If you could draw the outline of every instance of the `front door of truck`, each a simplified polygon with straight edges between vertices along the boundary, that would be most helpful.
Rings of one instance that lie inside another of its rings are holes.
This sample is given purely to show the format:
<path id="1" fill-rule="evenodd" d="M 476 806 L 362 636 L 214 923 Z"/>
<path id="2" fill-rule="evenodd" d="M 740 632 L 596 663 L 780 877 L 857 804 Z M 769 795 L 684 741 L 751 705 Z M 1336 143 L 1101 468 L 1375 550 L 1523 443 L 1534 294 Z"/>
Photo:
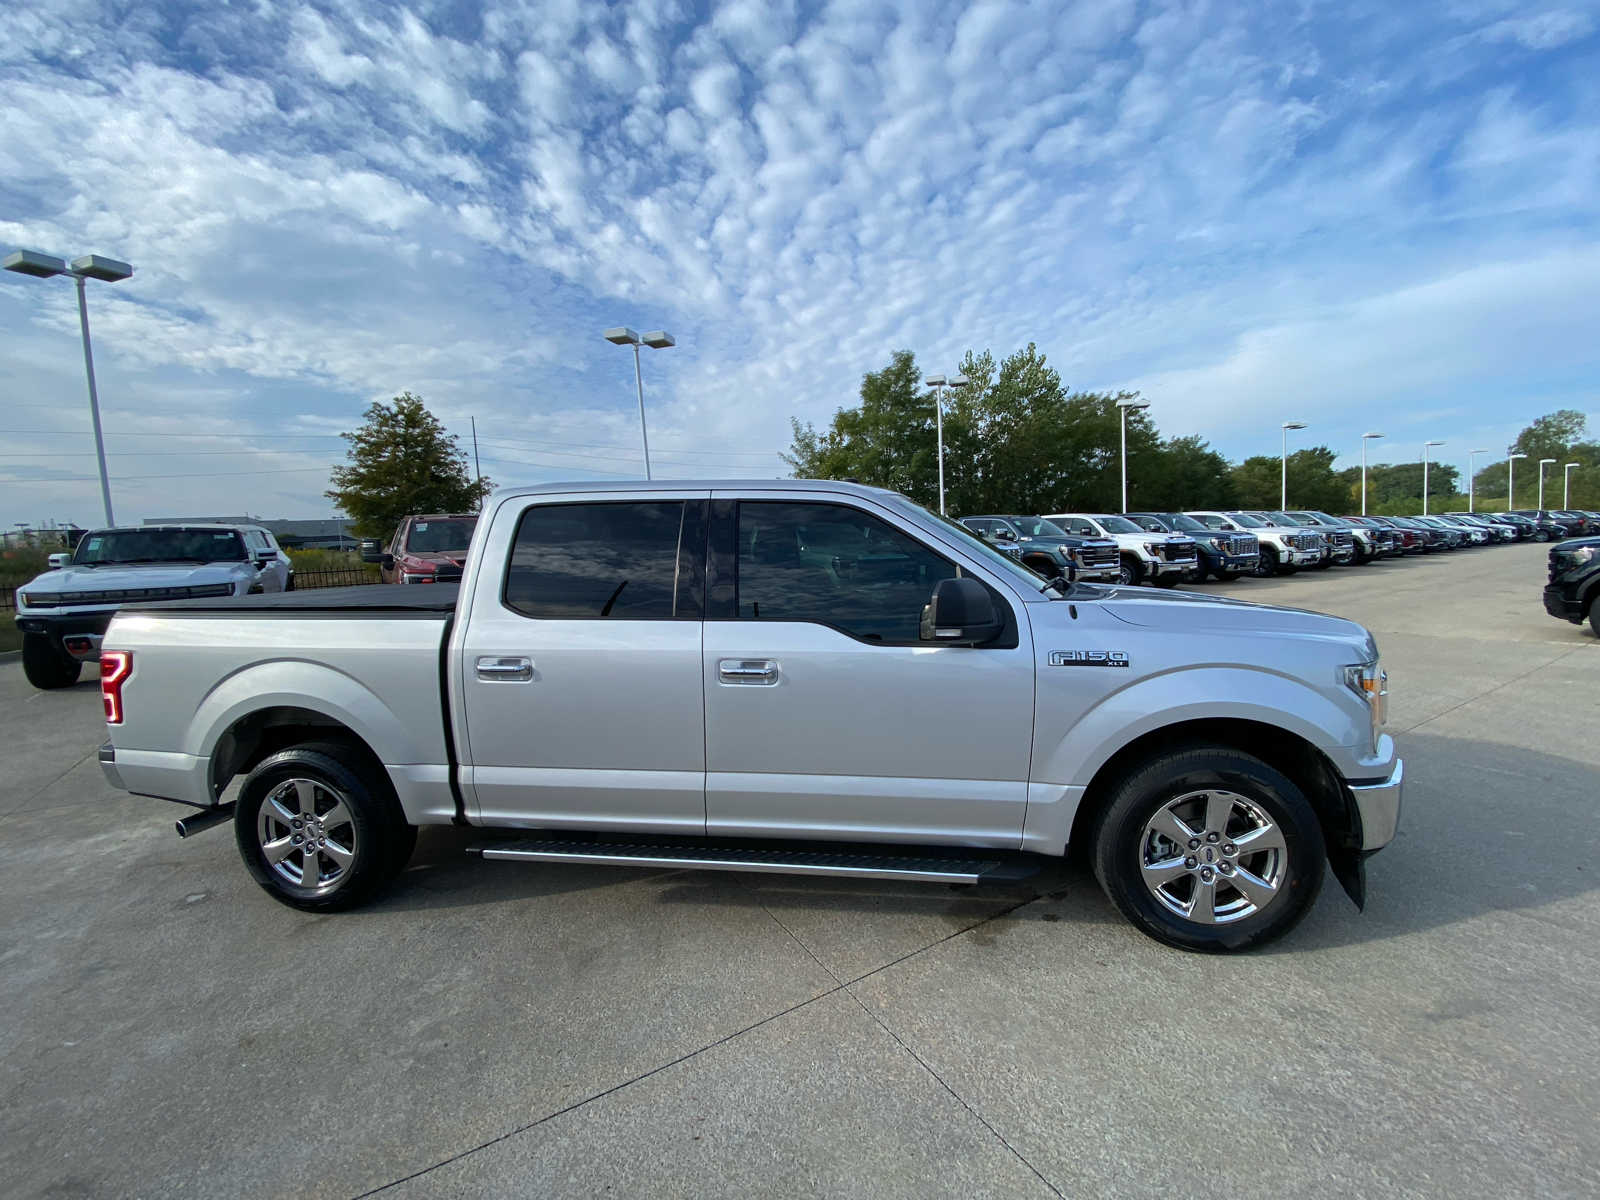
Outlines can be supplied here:
<path id="1" fill-rule="evenodd" d="M 482 560 L 508 562 L 501 578 L 478 578 L 464 635 L 461 688 L 467 735 L 462 774 L 483 824 L 693 834 L 704 833 L 704 735 L 701 661 L 706 492 L 663 500 L 659 493 L 648 497 L 531 504 L 518 514 L 503 514 L 485 546 Z M 502 520 L 514 520 L 514 530 L 498 528 Z"/>
<path id="2" fill-rule="evenodd" d="M 711 834 L 941 842 L 1014 847 L 1019 844 L 1025 815 L 1033 720 L 1034 674 L 1026 615 L 1014 610 L 1008 646 L 965 648 L 920 641 L 919 619 L 937 581 L 957 575 L 956 563 L 876 515 L 846 504 L 714 498 L 712 507 L 711 566 L 704 653 L 707 765 L 707 831 Z"/>

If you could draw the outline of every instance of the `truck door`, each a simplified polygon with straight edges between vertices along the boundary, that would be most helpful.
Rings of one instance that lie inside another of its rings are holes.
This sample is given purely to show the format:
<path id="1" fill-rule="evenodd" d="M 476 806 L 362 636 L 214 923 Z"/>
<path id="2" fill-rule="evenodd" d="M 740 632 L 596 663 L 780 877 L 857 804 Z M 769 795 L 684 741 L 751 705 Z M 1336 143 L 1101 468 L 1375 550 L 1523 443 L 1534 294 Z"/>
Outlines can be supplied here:
<path id="1" fill-rule="evenodd" d="M 483 550 L 483 562 L 506 562 L 499 578 L 480 577 L 474 585 L 461 665 L 467 743 L 462 772 L 482 824 L 688 834 L 704 833 L 704 716 L 700 667 L 707 493 L 663 500 L 658 492 L 648 498 L 530 504 L 518 514 L 502 513 Z"/>
<path id="2" fill-rule="evenodd" d="M 1027 618 L 1013 602 L 1011 647 L 975 648 L 936 645 L 919 640 L 920 616 L 938 580 L 958 574 L 953 561 L 877 516 L 846 504 L 714 498 L 704 663 L 707 763 L 707 831 L 712 834 L 915 841 L 1015 847 L 1020 841 L 1026 804 L 1033 717 L 1034 672 Z"/>

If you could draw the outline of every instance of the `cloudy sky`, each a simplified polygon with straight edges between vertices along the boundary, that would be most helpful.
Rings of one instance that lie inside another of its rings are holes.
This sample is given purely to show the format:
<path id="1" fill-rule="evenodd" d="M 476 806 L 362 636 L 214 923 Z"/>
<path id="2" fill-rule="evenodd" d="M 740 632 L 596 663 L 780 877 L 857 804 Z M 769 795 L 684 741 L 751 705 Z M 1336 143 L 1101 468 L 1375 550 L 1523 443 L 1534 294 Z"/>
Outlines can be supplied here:
<path id="1" fill-rule="evenodd" d="M 476 416 L 484 471 L 503 484 L 642 474 L 630 353 L 599 338 L 609 324 L 672 331 L 677 348 L 643 353 L 658 474 L 773 477 L 792 415 L 822 423 L 898 348 L 914 349 L 926 371 L 951 370 L 965 350 L 1039 344 L 1073 387 L 1141 389 L 1164 433 L 1201 433 L 1231 457 L 1275 451 L 1285 419 L 1356 461 L 1364 429 L 1388 433 L 1381 459 L 1418 459 L 1424 439 L 1446 438 L 1445 459 L 1504 445 L 1527 420 L 1560 406 L 1600 413 L 1599 6 L 1511 2 L 1081 3 L 673 3 L 340 3 L 15 1 L 0 8 L 0 247 L 129 260 L 134 279 L 89 289 L 117 517 L 327 514 L 326 473 L 366 403 L 411 389 L 463 436 Z M 100 520 L 72 285 L 0 275 L 0 521 Z"/>

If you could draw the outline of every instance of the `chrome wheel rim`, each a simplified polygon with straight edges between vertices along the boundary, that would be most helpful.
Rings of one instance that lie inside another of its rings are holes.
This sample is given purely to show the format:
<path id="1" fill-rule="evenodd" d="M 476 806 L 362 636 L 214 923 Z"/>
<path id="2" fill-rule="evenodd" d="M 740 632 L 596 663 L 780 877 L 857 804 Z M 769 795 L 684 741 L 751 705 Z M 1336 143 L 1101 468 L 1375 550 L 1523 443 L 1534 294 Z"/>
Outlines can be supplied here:
<path id="1" fill-rule="evenodd" d="M 353 864 L 357 847 L 356 833 L 347 796 L 322 781 L 296 777 L 277 785 L 262 802 L 256 824 L 258 845 L 270 870 L 285 882 L 308 891 L 328 892 L 342 882 Z"/>
<path id="2" fill-rule="evenodd" d="M 1140 874 L 1148 891 L 1169 913 L 1200 925 L 1228 924 L 1258 914 L 1278 899 L 1288 873 L 1287 847 L 1282 831 L 1261 807 L 1242 795 L 1224 790 L 1208 789 L 1186 793 L 1162 806 L 1145 825 L 1138 849 Z"/>

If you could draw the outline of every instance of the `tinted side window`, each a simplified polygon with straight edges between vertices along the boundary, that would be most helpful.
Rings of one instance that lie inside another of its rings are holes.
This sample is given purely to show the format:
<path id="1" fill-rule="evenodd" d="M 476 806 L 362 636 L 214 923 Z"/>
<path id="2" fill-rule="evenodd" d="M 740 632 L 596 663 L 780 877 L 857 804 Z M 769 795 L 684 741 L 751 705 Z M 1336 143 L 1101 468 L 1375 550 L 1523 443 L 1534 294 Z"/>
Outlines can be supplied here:
<path id="1" fill-rule="evenodd" d="M 514 542 L 504 592 L 505 605 L 523 615 L 542 619 L 700 619 L 698 592 L 690 565 L 699 560 L 690 547 L 683 546 L 687 506 L 682 502 L 620 502 L 535 506 L 523 513 Z"/>
<path id="2" fill-rule="evenodd" d="M 877 517 L 840 505 L 743 502 L 739 505 L 737 613 L 743 619 L 823 622 L 867 640 L 891 643 L 918 643 L 920 618 L 938 580 L 957 576 L 955 566 Z"/>

